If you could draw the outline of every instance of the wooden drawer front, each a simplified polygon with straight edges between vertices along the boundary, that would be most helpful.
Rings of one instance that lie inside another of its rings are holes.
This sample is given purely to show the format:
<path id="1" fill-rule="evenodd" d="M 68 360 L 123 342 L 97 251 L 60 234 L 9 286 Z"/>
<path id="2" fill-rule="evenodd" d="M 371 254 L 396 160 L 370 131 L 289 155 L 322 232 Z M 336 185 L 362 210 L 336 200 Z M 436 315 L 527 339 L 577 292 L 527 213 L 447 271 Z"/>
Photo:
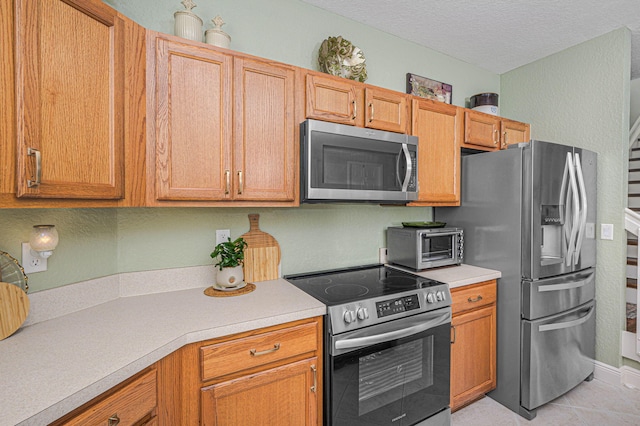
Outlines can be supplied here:
<path id="1" fill-rule="evenodd" d="M 452 289 L 452 313 L 454 314 L 464 311 L 492 304 L 496 302 L 497 292 L 496 280 L 493 280 L 472 285 Z"/>
<path id="2" fill-rule="evenodd" d="M 203 381 L 288 358 L 301 354 L 315 351 L 317 347 L 317 328 L 316 323 L 311 323 L 226 342 L 207 346 L 201 348 L 201 373 Z"/>
<path id="3" fill-rule="evenodd" d="M 113 394 L 109 396 L 85 410 L 79 415 L 64 423 L 64 425 L 105 425 L 110 424 L 109 419 L 113 417 L 112 423 L 116 423 L 116 415 L 119 420 L 118 426 L 134 425 L 138 423 L 156 407 L 156 370 L 152 370 L 144 374 Z"/>

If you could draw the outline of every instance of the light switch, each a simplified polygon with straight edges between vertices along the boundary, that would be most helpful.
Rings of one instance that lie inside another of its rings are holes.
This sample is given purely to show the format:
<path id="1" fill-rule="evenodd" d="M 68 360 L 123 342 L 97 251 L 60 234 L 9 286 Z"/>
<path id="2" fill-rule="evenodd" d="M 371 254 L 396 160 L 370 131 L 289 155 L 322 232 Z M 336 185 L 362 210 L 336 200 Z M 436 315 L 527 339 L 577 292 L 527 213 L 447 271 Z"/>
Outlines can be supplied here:
<path id="1" fill-rule="evenodd" d="M 589 239 L 595 239 L 595 224 L 593 223 L 586 223 L 586 238 Z"/>
<path id="2" fill-rule="evenodd" d="M 601 240 L 613 240 L 614 226 L 613 224 L 601 224 Z"/>

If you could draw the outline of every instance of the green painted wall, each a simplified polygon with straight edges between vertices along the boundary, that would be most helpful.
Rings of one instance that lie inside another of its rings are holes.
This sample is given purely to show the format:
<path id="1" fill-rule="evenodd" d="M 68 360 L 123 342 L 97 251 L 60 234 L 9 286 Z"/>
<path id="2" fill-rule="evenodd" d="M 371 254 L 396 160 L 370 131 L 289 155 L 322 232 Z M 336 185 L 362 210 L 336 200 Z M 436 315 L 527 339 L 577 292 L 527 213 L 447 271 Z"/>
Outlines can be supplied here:
<path id="1" fill-rule="evenodd" d="M 626 29 L 621 29 L 501 75 L 501 90 L 502 96 L 501 113 L 513 118 L 532 123 L 532 136 L 537 139 L 574 145 L 598 152 L 598 223 L 612 223 L 615 229 L 613 241 L 598 240 L 598 256 L 596 286 L 597 310 L 597 360 L 618 367 L 622 364 L 620 352 L 620 332 L 624 326 L 625 308 L 624 287 L 625 278 L 626 236 L 624 226 L 623 209 L 626 205 L 628 160 L 630 59 L 630 32 Z"/>
<path id="2" fill-rule="evenodd" d="M 0 210 L 0 249 L 21 260 L 20 242 L 27 241 L 32 224 L 54 223 L 59 230 L 61 242 L 51 258 L 47 272 L 31 274 L 30 283 L 32 292 L 116 273 L 209 264 L 217 229 L 230 229 L 234 237 L 248 231 L 247 213 L 260 213 L 263 230 L 272 234 L 280 243 L 282 250 L 282 273 L 290 273 L 377 262 L 378 248 L 384 245 L 384 229 L 405 220 L 431 220 L 431 208 L 388 207 L 340 204 L 283 209 L 194 208 L 190 209 L 72 209 Z M 201 0 L 194 11 L 206 21 L 205 29 L 212 27 L 210 20 L 219 13 L 228 24 L 223 27 L 232 37 L 231 47 L 235 50 L 315 70 L 318 46 L 327 36 L 342 35 L 363 49 L 367 58 L 369 83 L 404 92 L 406 72 L 410 72 L 453 84 L 453 103 L 464 106 L 465 98 L 480 92 L 499 92 L 500 76 L 374 29 L 337 16 L 296 0 L 220 0 L 206 2 Z M 184 8 L 178 0 L 104 0 L 109 4 L 146 27 L 157 31 L 173 33 L 173 13 Z"/>

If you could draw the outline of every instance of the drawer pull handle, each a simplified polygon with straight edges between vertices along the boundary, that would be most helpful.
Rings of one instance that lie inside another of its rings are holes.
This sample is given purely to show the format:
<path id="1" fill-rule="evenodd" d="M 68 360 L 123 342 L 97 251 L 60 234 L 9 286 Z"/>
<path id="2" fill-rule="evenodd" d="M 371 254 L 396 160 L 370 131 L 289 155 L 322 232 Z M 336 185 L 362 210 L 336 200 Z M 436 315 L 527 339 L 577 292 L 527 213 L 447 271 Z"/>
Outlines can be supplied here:
<path id="1" fill-rule="evenodd" d="M 313 386 L 311 387 L 311 391 L 315 393 L 317 392 L 317 369 L 316 365 L 311 365 L 310 367 L 313 373 Z"/>
<path id="2" fill-rule="evenodd" d="M 257 351 L 256 349 L 252 349 L 249 351 L 251 356 L 259 356 L 268 354 L 276 351 L 280 349 L 280 343 L 276 343 L 273 348 L 267 350 L 261 351 Z"/>
<path id="3" fill-rule="evenodd" d="M 473 300 L 470 296 L 468 299 L 468 302 L 471 303 L 479 302 L 480 301 L 483 299 L 481 295 L 478 296 L 474 299 Z"/>
<path id="4" fill-rule="evenodd" d="M 115 426 L 119 424 L 120 423 L 120 419 L 117 414 L 114 414 L 110 417 L 108 419 L 108 426 Z"/>

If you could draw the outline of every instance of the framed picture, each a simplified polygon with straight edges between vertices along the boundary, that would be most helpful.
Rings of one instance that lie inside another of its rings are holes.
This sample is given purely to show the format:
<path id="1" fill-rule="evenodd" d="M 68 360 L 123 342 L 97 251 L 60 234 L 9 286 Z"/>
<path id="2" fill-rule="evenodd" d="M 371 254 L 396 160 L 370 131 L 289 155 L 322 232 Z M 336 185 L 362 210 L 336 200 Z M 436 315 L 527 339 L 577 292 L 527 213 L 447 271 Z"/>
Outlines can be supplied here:
<path id="1" fill-rule="evenodd" d="M 448 84 L 416 75 L 411 73 L 406 73 L 406 92 L 409 94 L 446 103 L 451 104 L 452 100 L 452 86 Z"/>

